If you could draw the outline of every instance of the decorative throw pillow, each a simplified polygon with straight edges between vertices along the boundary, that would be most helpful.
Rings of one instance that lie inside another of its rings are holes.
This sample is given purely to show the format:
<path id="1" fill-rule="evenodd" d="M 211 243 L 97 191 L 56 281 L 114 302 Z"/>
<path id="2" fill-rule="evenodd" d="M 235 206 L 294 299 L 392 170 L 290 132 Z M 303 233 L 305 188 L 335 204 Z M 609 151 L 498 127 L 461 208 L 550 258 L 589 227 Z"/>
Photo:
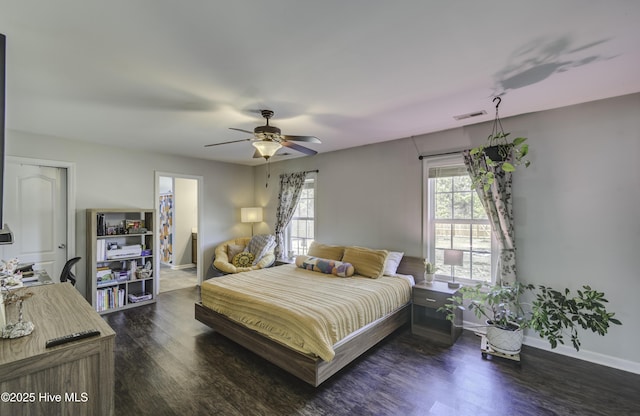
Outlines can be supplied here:
<path id="1" fill-rule="evenodd" d="M 244 251 L 245 247 L 246 246 L 242 245 L 229 244 L 227 247 L 227 251 L 228 259 L 232 259 L 239 253 L 243 251 Z"/>
<path id="2" fill-rule="evenodd" d="M 394 276 L 396 273 L 404 254 L 403 252 L 397 252 L 389 251 L 385 264 L 383 274 L 387 276 Z"/>
<path id="3" fill-rule="evenodd" d="M 262 258 L 265 255 L 272 250 L 275 246 L 275 236 L 268 234 L 254 235 L 244 250 L 251 253 L 254 255 L 253 265 L 257 264 Z"/>
<path id="4" fill-rule="evenodd" d="M 236 267 L 251 267 L 253 263 L 254 259 L 254 255 L 253 254 L 249 252 L 244 251 L 237 254 L 233 257 L 232 264 Z"/>
<path id="5" fill-rule="evenodd" d="M 331 245 L 323 244 L 313 241 L 310 246 L 306 255 L 321 258 L 336 260 L 340 261 L 342 259 L 344 251 L 344 247 L 340 246 Z"/>
<path id="6" fill-rule="evenodd" d="M 383 275 L 385 262 L 389 252 L 385 250 L 377 250 L 360 247 L 346 247 L 342 261 L 350 263 L 354 266 L 355 272 L 359 275 L 372 278 L 378 278 Z"/>
<path id="7" fill-rule="evenodd" d="M 331 274 L 340 277 L 349 277 L 353 275 L 355 271 L 354 267 L 350 264 L 334 260 L 307 256 L 296 256 L 296 265 L 301 268 L 308 270 L 327 274 Z"/>

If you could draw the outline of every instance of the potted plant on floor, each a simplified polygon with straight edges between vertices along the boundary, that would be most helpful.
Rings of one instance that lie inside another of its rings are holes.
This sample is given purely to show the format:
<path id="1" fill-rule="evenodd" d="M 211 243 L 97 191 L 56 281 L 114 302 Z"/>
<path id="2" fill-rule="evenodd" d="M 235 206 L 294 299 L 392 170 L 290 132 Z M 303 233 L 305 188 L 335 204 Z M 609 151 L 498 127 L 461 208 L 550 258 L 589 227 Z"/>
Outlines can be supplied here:
<path id="1" fill-rule="evenodd" d="M 614 317 L 616 313 L 608 312 L 604 304 L 608 302 L 604 297 L 604 293 L 585 286 L 574 296 L 569 289 L 558 291 L 548 287 L 517 283 L 510 286 L 504 285 L 488 286 L 481 284 L 474 286 L 466 286 L 460 289 L 460 295 L 449 298 L 449 303 L 438 310 L 448 313 L 446 318 L 454 322 L 454 310 L 458 308 L 464 309 L 463 300 L 468 301 L 468 307 L 478 318 L 486 320 L 487 338 L 490 346 L 497 351 L 507 354 L 516 354 L 520 351 L 523 335 L 523 329 L 528 328 L 532 329 L 549 342 L 552 348 L 556 348 L 559 343 L 564 345 L 564 337 L 568 331 L 574 348 L 579 351 L 581 345 L 578 334 L 578 328 L 588 329 L 600 335 L 606 335 L 611 324 L 621 325 L 620 321 Z M 521 303 L 521 297 L 524 291 L 531 291 L 535 295 L 530 305 Z M 524 306 L 531 310 L 524 311 Z"/>

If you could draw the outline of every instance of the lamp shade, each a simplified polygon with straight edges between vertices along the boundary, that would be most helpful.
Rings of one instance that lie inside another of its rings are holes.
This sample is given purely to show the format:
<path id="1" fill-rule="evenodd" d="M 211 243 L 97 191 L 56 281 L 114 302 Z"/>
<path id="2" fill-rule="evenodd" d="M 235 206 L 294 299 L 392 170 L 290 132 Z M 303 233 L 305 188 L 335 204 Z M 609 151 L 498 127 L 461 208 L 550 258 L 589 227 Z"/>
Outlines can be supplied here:
<path id="1" fill-rule="evenodd" d="M 241 222 L 246 223 L 255 223 L 263 221 L 263 212 L 261 207 L 250 207 L 246 208 L 241 208 Z"/>
<path id="2" fill-rule="evenodd" d="M 444 249 L 444 264 L 454 266 L 463 266 L 463 251 L 459 250 L 449 249 Z"/>
<path id="3" fill-rule="evenodd" d="M 253 146 L 257 149 L 261 156 L 267 159 L 273 156 L 282 146 L 280 143 L 274 141 L 268 140 L 261 140 L 259 141 L 253 142 Z"/>

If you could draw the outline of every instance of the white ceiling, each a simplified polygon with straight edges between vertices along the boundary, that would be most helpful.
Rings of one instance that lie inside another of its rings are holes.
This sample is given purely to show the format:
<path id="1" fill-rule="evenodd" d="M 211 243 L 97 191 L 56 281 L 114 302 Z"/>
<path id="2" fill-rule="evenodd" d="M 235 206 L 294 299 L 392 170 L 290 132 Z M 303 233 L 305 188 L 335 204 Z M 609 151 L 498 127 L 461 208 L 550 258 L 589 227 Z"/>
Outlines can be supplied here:
<path id="1" fill-rule="evenodd" d="M 276 111 L 271 123 L 281 128 L 285 135 L 317 135 L 324 143 L 307 146 L 323 152 L 428 133 L 493 119 L 493 95 L 504 94 L 499 116 L 505 117 L 640 91 L 640 0 L 541 0 L 524 2 L 509 0 L 406 1 L 370 0 L 240 0 L 228 1 L 184 0 L 0 0 L 0 33 L 7 35 L 7 128 L 136 149 L 154 148 L 159 152 L 245 164 L 265 163 L 252 157 L 253 149 L 248 142 L 205 148 L 206 144 L 250 137 L 229 127 L 251 130 L 264 122 L 256 110 L 266 108 Z M 485 110 L 488 115 L 458 122 L 452 116 Z"/>

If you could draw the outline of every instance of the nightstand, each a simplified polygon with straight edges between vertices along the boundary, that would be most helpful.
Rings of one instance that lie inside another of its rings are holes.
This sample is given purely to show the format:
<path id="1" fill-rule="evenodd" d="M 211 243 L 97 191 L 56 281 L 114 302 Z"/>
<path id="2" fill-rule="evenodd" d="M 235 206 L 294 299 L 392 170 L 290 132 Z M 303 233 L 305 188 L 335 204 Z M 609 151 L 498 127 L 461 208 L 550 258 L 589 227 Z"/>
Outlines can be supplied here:
<path id="1" fill-rule="evenodd" d="M 446 319 L 446 313 L 437 311 L 437 309 L 448 303 L 447 299 L 458 294 L 459 289 L 453 289 L 449 288 L 446 282 L 441 282 L 435 281 L 430 284 L 421 282 L 414 285 L 412 293 L 412 306 L 411 327 L 412 333 L 436 342 L 451 345 L 456 341 L 462 331 L 462 312 L 459 308 L 455 312 L 455 325 L 450 321 Z"/>

